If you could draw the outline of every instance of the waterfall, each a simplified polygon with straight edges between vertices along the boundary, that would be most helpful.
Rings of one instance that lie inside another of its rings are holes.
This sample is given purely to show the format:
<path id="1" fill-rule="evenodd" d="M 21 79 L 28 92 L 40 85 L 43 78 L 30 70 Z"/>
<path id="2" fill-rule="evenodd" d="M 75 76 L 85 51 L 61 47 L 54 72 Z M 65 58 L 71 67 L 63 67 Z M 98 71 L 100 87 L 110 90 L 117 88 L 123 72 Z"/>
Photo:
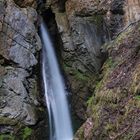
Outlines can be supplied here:
<path id="1" fill-rule="evenodd" d="M 49 120 L 50 128 L 50 140 L 72 140 L 73 138 L 72 128 L 71 123 L 67 100 L 66 95 L 64 82 L 60 73 L 60 72 L 57 60 L 53 47 L 52 43 L 49 37 L 48 32 L 46 28 L 44 23 L 42 23 L 41 26 L 41 36 L 43 44 L 43 54 L 42 67 L 42 71 L 44 87 L 45 94 L 47 107 L 48 107 Z"/>

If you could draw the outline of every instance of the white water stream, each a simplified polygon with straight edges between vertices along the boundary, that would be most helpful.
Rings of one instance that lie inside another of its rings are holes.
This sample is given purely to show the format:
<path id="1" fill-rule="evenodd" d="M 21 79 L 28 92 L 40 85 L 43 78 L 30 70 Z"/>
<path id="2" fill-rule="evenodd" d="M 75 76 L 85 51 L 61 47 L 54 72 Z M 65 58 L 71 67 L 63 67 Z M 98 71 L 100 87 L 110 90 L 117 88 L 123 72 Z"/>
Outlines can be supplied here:
<path id="1" fill-rule="evenodd" d="M 43 44 L 43 54 L 42 67 L 42 71 L 44 87 L 45 94 L 47 106 L 48 108 L 49 117 L 50 131 L 50 140 L 72 140 L 73 138 L 73 136 L 71 122 L 68 106 L 65 89 L 64 82 L 60 73 L 60 72 L 56 56 L 54 51 L 53 46 L 44 23 L 42 23 L 41 26 L 41 36 Z"/>

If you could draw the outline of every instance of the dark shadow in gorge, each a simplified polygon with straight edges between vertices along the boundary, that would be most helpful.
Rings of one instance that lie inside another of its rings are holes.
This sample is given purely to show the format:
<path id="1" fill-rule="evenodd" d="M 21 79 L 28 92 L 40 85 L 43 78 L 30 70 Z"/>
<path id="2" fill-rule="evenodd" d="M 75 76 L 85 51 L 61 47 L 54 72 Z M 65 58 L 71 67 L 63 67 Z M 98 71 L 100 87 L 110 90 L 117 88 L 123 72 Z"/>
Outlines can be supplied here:
<path id="1" fill-rule="evenodd" d="M 61 47 L 62 49 L 61 45 L 62 47 L 62 42 L 59 34 L 58 31 L 55 19 L 55 15 L 54 14 L 51 10 L 52 9 L 47 9 L 49 10 L 44 11 L 42 14 L 43 19 L 46 24 L 47 27 L 50 35 L 50 37 L 54 47 L 56 47 L 53 49 L 55 49 L 57 57 L 58 57 L 58 61 L 61 61 Z"/>
<path id="2" fill-rule="evenodd" d="M 65 73 L 62 67 L 63 63 L 63 58 L 61 54 L 63 48 L 63 44 L 59 33 L 57 27 L 57 25 L 55 19 L 55 14 L 51 11 L 53 10 L 50 9 L 43 11 L 42 15 L 43 19 L 46 24 L 47 27 L 50 34 L 50 37 L 52 41 L 54 48 L 55 49 L 58 60 L 58 61 L 60 68 L 61 74 L 62 74 L 65 81 L 66 89 L 66 90 L 68 94 L 67 98 L 68 98 L 70 110 L 71 110 L 72 110 L 71 105 L 71 92 L 69 84 L 69 80 L 68 82 L 66 75 L 65 77 Z M 74 132 L 76 132 L 83 122 L 84 121 L 78 120 L 80 119 L 76 117 L 78 116 L 72 115 L 75 114 L 71 111 L 72 117 L 72 121 Z M 63 11 L 64 9 L 62 8 L 61 10 Z M 60 5 L 62 4 L 61 2 Z"/>

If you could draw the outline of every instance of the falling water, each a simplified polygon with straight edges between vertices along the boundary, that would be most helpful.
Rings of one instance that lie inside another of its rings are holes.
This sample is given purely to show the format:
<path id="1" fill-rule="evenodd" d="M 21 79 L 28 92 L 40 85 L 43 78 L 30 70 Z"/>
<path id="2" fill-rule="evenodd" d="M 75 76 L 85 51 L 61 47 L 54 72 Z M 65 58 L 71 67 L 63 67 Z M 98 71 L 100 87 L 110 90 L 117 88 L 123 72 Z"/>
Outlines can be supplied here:
<path id="1" fill-rule="evenodd" d="M 50 130 L 50 140 L 72 140 L 73 136 L 72 131 L 70 116 L 68 108 L 68 105 L 66 95 L 64 87 L 64 82 L 60 73 L 57 61 L 54 50 L 53 51 L 53 46 L 48 34 L 48 32 L 43 22 L 41 25 L 41 35 L 44 46 L 43 49 L 42 73 L 43 77 L 44 86 L 46 101 L 48 109 L 49 118 Z"/>

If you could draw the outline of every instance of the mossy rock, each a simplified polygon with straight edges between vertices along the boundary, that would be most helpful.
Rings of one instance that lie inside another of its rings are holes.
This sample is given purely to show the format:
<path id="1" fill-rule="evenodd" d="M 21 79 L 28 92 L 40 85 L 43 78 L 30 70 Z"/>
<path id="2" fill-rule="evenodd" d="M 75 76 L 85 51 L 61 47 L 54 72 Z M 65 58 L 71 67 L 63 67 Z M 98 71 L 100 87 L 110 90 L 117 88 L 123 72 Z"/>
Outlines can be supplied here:
<path id="1" fill-rule="evenodd" d="M 75 77 L 77 80 L 80 80 L 84 82 L 85 81 L 89 81 L 90 80 L 90 76 L 87 74 L 83 73 L 78 70 L 73 68 L 70 66 L 66 64 L 63 64 L 63 67 L 66 73 L 68 73 Z"/>
<path id="2" fill-rule="evenodd" d="M 103 23 L 103 16 L 101 15 L 94 15 L 90 17 L 85 18 L 96 25 L 100 27 Z"/>
<path id="3" fill-rule="evenodd" d="M 20 140 L 32 140 L 32 138 L 31 138 L 33 133 L 33 129 L 27 126 L 25 127 L 21 127 L 18 131 L 15 137 L 16 137 L 17 140 L 19 139 Z"/>
<path id="4" fill-rule="evenodd" d="M 17 123 L 17 121 L 13 119 L 6 117 L 1 116 L 0 119 L 0 124 L 3 125 L 16 125 Z"/>
<path id="5" fill-rule="evenodd" d="M 23 130 L 23 140 L 24 140 L 28 139 L 31 135 L 32 133 L 32 129 L 28 127 L 25 127 Z"/>
<path id="6" fill-rule="evenodd" d="M 4 134 L 0 135 L 0 140 L 15 140 L 15 137 L 9 134 Z"/>
<path id="7" fill-rule="evenodd" d="M 27 126 L 22 126 L 24 125 L 14 120 L 4 117 L 0 117 L 0 124 L 2 125 L 11 126 L 13 128 L 14 132 L 7 132 L 10 134 L 0 134 L 0 140 L 31 140 L 31 136 L 33 131 L 33 129 Z"/>

